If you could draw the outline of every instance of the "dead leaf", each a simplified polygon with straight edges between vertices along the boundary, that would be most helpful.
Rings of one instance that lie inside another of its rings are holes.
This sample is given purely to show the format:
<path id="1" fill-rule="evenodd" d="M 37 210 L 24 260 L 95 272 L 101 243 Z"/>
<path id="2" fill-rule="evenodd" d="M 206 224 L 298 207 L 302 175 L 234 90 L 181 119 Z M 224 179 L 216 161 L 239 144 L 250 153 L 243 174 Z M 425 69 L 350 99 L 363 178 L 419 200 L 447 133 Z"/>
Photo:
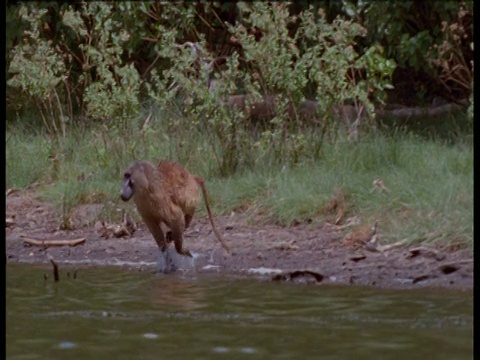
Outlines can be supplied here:
<path id="1" fill-rule="evenodd" d="M 384 184 L 382 180 L 380 179 L 375 179 L 373 182 L 373 187 L 371 191 L 371 192 L 375 192 L 373 191 L 378 190 L 384 193 L 389 193 L 390 191 Z"/>
<path id="2" fill-rule="evenodd" d="M 11 188 L 9 188 L 6 192 L 6 196 L 8 196 L 14 193 L 19 191 L 19 189 Z"/>
<path id="3" fill-rule="evenodd" d="M 344 237 L 343 242 L 351 247 L 358 248 L 362 246 L 365 246 L 367 250 L 373 251 L 377 251 L 376 247 L 377 239 L 377 223 L 375 223 L 373 227 L 371 227 L 364 225 L 360 227 L 354 229 L 350 232 Z"/>
<path id="4" fill-rule="evenodd" d="M 100 235 L 100 237 L 108 239 L 113 236 L 118 238 L 127 236 L 131 237 L 137 228 L 136 224 L 130 216 L 123 210 L 123 217 L 122 224 L 109 224 L 102 221 L 98 221 L 95 225 L 95 229 Z"/>
<path id="5" fill-rule="evenodd" d="M 334 225 L 339 225 L 343 219 L 348 210 L 348 206 L 345 194 L 341 190 L 337 190 L 329 202 L 324 209 L 325 212 L 335 215 Z"/>

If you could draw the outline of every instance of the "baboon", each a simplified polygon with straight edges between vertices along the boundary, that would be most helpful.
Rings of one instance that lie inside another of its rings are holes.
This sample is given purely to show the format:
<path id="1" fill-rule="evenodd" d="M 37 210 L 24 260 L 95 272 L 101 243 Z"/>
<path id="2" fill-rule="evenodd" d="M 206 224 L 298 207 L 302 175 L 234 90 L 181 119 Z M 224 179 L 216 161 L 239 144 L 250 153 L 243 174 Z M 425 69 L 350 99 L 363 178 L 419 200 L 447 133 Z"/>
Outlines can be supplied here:
<path id="1" fill-rule="evenodd" d="M 163 254 L 167 248 L 167 243 L 173 241 L 177 252 L 182 255 L 192 257 L 190 251 L 183 247 L 183 232 L 190 225 L 196 208 L 200 200 L 199 187 L 202 191 L 205 204 L 214 233 L 226 251 L 230 254 L 230 250 L 223 240 L 214 223 L 209 205 L 205 183 L 203 177 L 195 176 L 175 162 L 171 161 L 160 161 L 157 166 L 147 161 L 140 160 L 132 162 L 124 174 L 124 180 L 120 195 L 123 201 L 127 201 L 133 197 L 135 203 L 140 214 Z M 165 237 L 162 227 L 162 223 L 170 229 Z"/>

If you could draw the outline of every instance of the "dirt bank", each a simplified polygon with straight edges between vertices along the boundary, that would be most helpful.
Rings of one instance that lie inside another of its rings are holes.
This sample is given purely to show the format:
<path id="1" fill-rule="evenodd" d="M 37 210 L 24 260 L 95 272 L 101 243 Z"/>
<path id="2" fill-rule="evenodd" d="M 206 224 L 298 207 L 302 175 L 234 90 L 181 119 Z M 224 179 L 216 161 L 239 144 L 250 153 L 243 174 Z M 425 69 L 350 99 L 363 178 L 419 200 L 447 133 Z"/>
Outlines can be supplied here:
<path id="1" fill-rule="evenodd" d="M 261 276 L 277 281 L 309 282 L 323 284 L 357 284 L 391 288 L 438 287 L 460 289 L 473 289 L 473 256 L 470 250 L 408 246 L 403 246 L 383 251 L 377 251 L 366 246 L 354 247 L 343 241 L 347 230 L 328 226 L 301 225 L 288 228 L 273 226 L 248 226 L 239 215 L 231 217 L 216 217 L 217 224 L 233 251 L 233 256 L 227 256 L 215 238 L 207 219 L 195 219 L 185 237 L 185 244 L 196 256 L 195 261 L 197 272 L 220 272 L 240 276 Z M 118 265 L 154 271 L 158 250 L 146 227 L 141 223 L 132 237 L 117 238 L 113 237 L 107 239 L 100 236 L 99 229 L 92 225 L 82 225 L 95 210 L 95 206 L 84 206 L 76 217 L 77 229 L 68 231 L 58 230 L 58 219 L 51 207 L 38 201 L 30 193 L 17 192 L 7 195 L 6 204 L 7 221 L 6 234 L 6 262 L 47 263 L 50 256 L 59 264 L 94 265 Z M 54 247 L 32 246 L 25 243 L 27 239 L 48 240 L 86 238 L 83 245 Z"/>

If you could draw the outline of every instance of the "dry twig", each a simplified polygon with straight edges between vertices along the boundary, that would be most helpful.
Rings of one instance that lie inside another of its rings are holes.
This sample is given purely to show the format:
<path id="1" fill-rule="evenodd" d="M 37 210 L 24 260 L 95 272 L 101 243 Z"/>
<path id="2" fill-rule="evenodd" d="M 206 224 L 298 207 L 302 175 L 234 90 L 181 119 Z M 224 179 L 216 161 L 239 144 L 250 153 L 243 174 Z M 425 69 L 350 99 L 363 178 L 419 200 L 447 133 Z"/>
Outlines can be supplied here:
<path id="1" fill-rule="evenodd" d="M 58 282 L 59 280 L 59 272 L 57 263 L 55 262 L 53 258 L 50 258 L 50 262 L 52 263 L 53 267 L 54 278 L 55 282 Z"/>
<path id="2" fill-rule="evenodd" d="M 33 246 L 42 246 L 46 247 L 59 246 L 69 246 L 73 247 L 81 244 L 85 244 L 86 238 L 82 238 L 70 240 L 41 240 L 28 238 L 24 237 L 24 243 Z"/>

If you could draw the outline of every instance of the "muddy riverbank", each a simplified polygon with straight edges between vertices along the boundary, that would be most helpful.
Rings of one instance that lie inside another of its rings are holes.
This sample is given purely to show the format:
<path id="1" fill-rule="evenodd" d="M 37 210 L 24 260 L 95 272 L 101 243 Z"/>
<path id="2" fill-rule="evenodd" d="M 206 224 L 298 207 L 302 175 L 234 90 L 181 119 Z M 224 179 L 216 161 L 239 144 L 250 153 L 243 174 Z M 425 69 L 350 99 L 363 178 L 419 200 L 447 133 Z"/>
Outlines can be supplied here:
<path id="1" fill-rule="evenodd" d="M 185 245 L 195 254 L 195 267 L 197 272 L 219 272 L 242 277 L 260 277 L 277 281 L 288 281 L 324 284 L 352 284 L 394 288 L 438 287 L 460 289 L 473 289 L 473 256 L 471 250 L 411 245 L 388 249 L 380 247 L 376 248 L 364 244 L 345 241 L 348 229 L 327 225 L 302 224 L 294 227 L 264 226 L 251 226 L 239 215 L 227 217 L 216 217 L 217 225 L 233 251 L 233 256 L 226 255 L 216 239 L 206 218 L 196 218 L 185 234 Z M 158 251 L 155 243 L 145 226 L 140 222 L 133 236 L 104 238 L 100 228 L 77 216 L 75 230 L 58 230 L 58 219 L 50 206 L 37 200 L 31 193 L 15 192 L 6 197 L 7 224 L 6 231 L 6 262 L 47 263 L 52 257 L 58 264 L 89 265 L 117 265 L 155 272 Z M 27 239 L 42 240 L 62 240 L 85 239 L 82 245 L 49 247 L 29 245 Z M 94 211 L 95 205 L 88 205 L 77 213 L 86 218 Z"/>

